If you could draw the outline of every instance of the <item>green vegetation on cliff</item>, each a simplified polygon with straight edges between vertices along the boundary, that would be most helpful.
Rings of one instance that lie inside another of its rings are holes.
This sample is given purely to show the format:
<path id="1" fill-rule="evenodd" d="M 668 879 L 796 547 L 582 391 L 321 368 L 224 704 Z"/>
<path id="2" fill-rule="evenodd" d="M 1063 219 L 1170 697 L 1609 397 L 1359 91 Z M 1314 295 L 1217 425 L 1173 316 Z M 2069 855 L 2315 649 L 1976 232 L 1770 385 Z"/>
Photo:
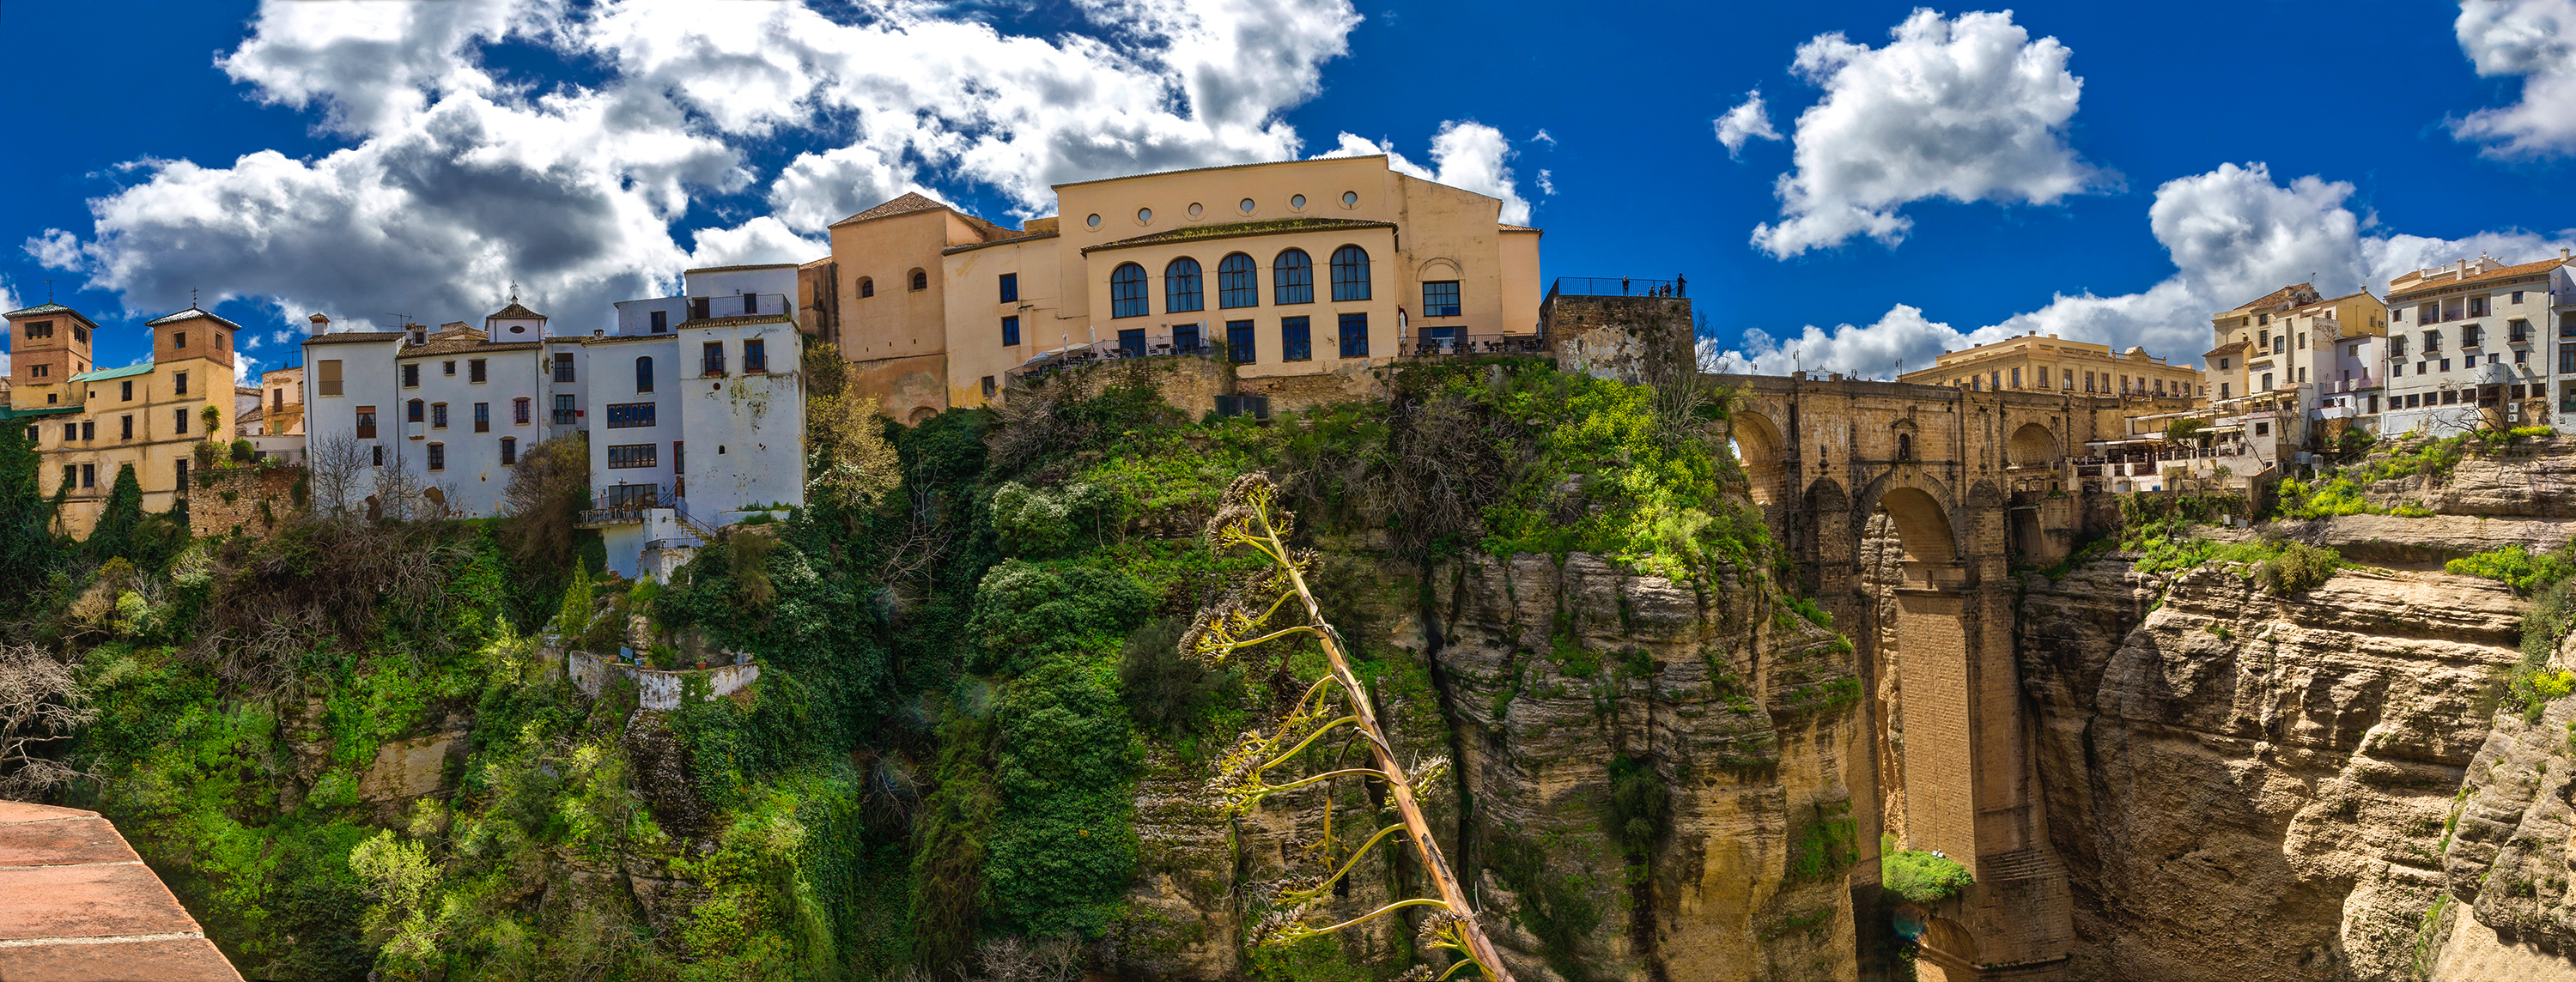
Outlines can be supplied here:
<path id="1" fill-rule="evenodd" d="M 1322 408 L 1275 422 L 1183 419 L 1121 365 L 997 412 L 956 411 L 907 429 L 837 408 L 825 466 L 838 489 L 781 522 L 728 529 L 660 588 L 621 585 L 570 530 L 565 488 L 531 489 L 521 516 L 470 523 L 295 519 L 270 538 L 185 539 L 183 519 L 121 507 L 86 548 L 52 540 L 24 450 L 0 449 L 0 577 L 27 584 L 31 607 L 10 630 L 77 661 L 99 717 L 67 755 L 99 776 L 66 798 L 111 815 L 241 967 L 265 978 L 877 979 L 913 970 L 944 976 L 1072 938 L 1171 949 L 1189 929 L 1159 924 L 1131 892 L 1165 861 L 1143 838 L 1139 785 L 1212 767 L 1208 747 L 1279 704 L 1276 678 L 1312 674 L 1313 650 L 1282 644 L 1273 664 L 1208 669 L 1176 655 L 1177 627 L 1255 562 L 1214 552 L 1197 534 L 1229 481 L 1253 469 L 1274 475 L 1344 601 L 1406 610 L 1419 598 L 1345 568 L 1349 553 L 1415 568 L 1473 553 L 1590 554 L 1708 591 L 1737 576 L 1768 592 L 1773 549 L 1712 426 L 1722 410 L 1520 359 L 1395 369 L 1389 401 Z M 633 686 L 613 678 L 596 699 L 577 693 L 542 639 L 606 654 L 630 646 L 660 664 L 746 652 L 761 666 L 754 687 L 712 700 L 696 680 L 676 711 L 641 711 Z M 1524 921 L 1563 958 L 1607 913 L 1543 874 L 1542 843 L 1504 841 L 1485 857 L 1523 895 Z M 1645 762 L 1623 763 L 1604 812 L 1634 885 L 1671 820 L 1662 781 Z M 1350 645 L 1354 673 L 1420 738 L 1449 739 L 1429 675 L 1362 640 Z M 1354 942 L 1288 958 L 1354 975 L 1394 975 L 1411 949 Z M 1800 846 L 1805 867 L 1848 862 L 1848 818 Z M 1388 889 L 1408 874 L 1397 864 L 1367 872 Z"/>

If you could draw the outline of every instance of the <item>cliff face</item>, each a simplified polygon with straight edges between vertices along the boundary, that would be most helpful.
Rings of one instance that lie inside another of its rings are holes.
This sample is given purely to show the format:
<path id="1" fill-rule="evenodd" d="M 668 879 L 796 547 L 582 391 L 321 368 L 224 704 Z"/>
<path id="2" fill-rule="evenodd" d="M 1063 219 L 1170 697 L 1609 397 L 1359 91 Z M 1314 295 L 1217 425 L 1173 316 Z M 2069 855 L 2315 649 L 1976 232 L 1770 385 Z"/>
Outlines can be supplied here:
<path id="1" fill-rule="evenodd" d="M 2571 834 L 2576 828 L 2570 797 L 2576 794 L 2576 699 L 2546 701 L 2534 715 L 2521 700 L 2506 699 L 2472 761 L 2461 789 L 2442 870 L 2451 899 L 2474 914 L 2474 926 L 2452 913 L 2453 936 L 2443 950 L 2447 978 L 2486 977 L 2474 964 L 2501 956 L 2480 957 L 2485 948 L 2529 949 L 2522 954 L 2555 956 L 2562 964 L 2576 953 L 2576 906 L 2570 898 Z M 2546 668 L 2560 671 L 2576 663 L 2576 635 L 2556 650 Z"/>
<path id="2" fill-rule="evenodd" d="M 1849 978 L 1854 937 L 1843 873 L 1856 856 L 1843 766 L 1861 732 L 1853 657 L 1833 635 L 1775 607 L 1759 587 L 1730 577 L 1703 587 L 1628 574 L 1580 552 L 1559 564 L 1545 555 L 1463 561 L 1420 578 L 1374 564 L 1343 568 L 1336 577 L 1362 601 L 1337 617 L 1357 649 L 1376 660 L 1375 695 L 1408 754 L 1453 756 L 1460 794 L 1433 797 L 1434 820 L 1456 830 L 1442 845 L 1467 876 L 1517 977 L 1527 980 Z M 1228 825 L 1195 803 L 1204 768 L 1163 757 L 1140 786 L 1139 835 L 1157 862 L 1129 896 L 1139 914 L 1112 946 L 1122 970 L 1136 977 L 1213 979 L 1284 962 L 1239 950 L 1249 892 L 1281 871 L 1283 855 L 1320 834 L 1323 794 L 1320 788 Z M 1420 889 L 1408 855 L 1393 849 L 1359 868 L 1337 914 L 1354 915 Z M 1399 967 L 1406 933 L 1383 925 L 1299 956 L 1295 964 Z"/>
<path id="3" fill-rule="evenodd" d="M 2074 875 L 2079 935 L 2092 941 L 2078 956 L 2076 978 L 2256 980 L 2421 978 L 2440 928 L 2426 929 L 2426 915 L 2460 873 L 2444 871 L 2444 825 L 2462 781 L 2487 756 L 2510 756 L 2487 737 L 2502 675 L 2515 661 L 2521 601 L 2498 583 L 2441 574 L 2349 569 L 2308 594 L 2274 598 L 2226 567 L 2185 571 L 2150 611 L 2157 585 L 2116 559 L 2093 563 L 2058 581 L 2034 579 L 2021 621 L 2024 683 L 2039 709 L 2041 766 L 2054 836 Z M 2495 813 L 2525 813 L 2500 801 Z"/>

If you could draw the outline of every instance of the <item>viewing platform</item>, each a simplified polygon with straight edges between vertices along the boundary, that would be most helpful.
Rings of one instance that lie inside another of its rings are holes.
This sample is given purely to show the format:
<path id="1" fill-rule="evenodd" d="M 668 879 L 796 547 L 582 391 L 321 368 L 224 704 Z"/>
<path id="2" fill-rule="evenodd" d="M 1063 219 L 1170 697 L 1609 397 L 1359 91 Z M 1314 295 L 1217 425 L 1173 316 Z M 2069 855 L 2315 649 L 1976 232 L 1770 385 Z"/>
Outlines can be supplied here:
<path id="1" fill-rule="evenodd" d="M 197 922 L 107 820 L 91 811 L 0 800 L 0 980 L 16 982 L 96 982 L 149 979 L 159 982 L 241 982 L 241 976 L 203 933 Z"/>

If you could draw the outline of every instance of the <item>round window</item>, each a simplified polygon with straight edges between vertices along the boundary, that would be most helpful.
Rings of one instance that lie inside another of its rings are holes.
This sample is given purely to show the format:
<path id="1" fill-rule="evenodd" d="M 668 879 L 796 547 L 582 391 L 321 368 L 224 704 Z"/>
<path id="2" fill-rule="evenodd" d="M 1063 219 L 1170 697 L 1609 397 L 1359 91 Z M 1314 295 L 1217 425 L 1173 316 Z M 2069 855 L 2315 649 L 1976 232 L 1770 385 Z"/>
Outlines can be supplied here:
<path id="1" fill-rule="evenodd" d="M 1199 203 L 1193 202 L 1188 206 L 1187 211 L 1190 217 L 1194 218 L 1201 217 L 1203 213 L 1203 206 Z"/>
<path id="2" fill-rule="evenodd" d="M 1253 198 L 1244 198 L 1239 204 L 1240 211 L 1246 214 L 1250 214 L 1255 210 L 1256 204 Z"/>
<path id="3" fill-rule="evenodd" d="M 1346 191 L 1342 196 L 1341 200 L 1345 207 L 1354 207 L 1358 200 L 1358 196 L 1355 191 Z"/>
<path id="4" fill-rule="evenodd" d="M 1292 196 L 1289 203 L 1292 210 L 1302 210 L 1306 204 L 1306 199 L 1304 195 L 1300 194 Z"/>
<path id="5" fill-rule="evenodd" d="M 1096 229 L 1101 225 L 1102 219 L 1099 214 L 1095 213 L 1088 216 L 1086 223 L 1088 227 Z"/>
<path id="6" fill-rule="evenodd" d="M 1136 218 L 1139 223 L 1151 223 L 1153 214 L 1150 208 L 1140 208 L 1136 214 Z"/>

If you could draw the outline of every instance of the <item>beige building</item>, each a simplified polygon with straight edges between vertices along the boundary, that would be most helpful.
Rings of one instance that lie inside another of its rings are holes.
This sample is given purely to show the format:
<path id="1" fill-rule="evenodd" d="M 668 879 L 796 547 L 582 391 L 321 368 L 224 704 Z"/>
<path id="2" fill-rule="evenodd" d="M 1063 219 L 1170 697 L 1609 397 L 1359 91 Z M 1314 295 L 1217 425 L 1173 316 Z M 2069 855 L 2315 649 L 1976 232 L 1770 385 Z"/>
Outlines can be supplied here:
<path id="1" fill-rule="evenodd" d="M 1901 375 L 1898 381 L 1987 391 L 2036 390 L 2102 395 L 2193 397 L 2201 376 L 2195 365 L 2175 366 L 2136 347 L 2116 352 L 2106 345 L 2032 334 L 1942 354 L 1934 366 Z"/>
<path id="2" fill-rule="evenodd" d="M 197 441 L 232 431 L 236 324 L 194 307 L 151 321 L 151 356 L 144 364 L 96 370 L 92 362 L 94 323 L 70 307 L 51 303 L 5 313 L 14 344 L 7 423 L 24 427 L 44 458 L 42 490 L 68 489 L 60 521 L 74 535 L 85 535 L 95 522 L 120 468 L 131 465 L 143 490 L 145 511 L 167 511 L 180 495 Z M 217 412 L 211 429 L 201 415 L 209 407 Z"/>
<path id="3" fill-rule="evenodd" d="M 2337 342 L 2386 335 L 2385 305 L 2366 291 L 2332 299 L 2323 298 L 2310 284 L 2294 284 L 2212 317 L 2214 348 L 2205 354 L 2205 381 L 2213 405 L 2312 385 L 2339 377 Z"/>
<path id="4" fill-rule="evenodd" d="M 304 434 L 302 388 L 304 369 L 301 365 L 271 370 L 260 375 L 257 385 L 241 386 L 238 391 L 249 399 L 249 408 L 238 411 L 236 435 L 248 438 L 266 436 L 300 436 Z"/>
<path id="5" fill-rule="evenodd" d="M 1368 369 L 1388 364 L 1400 351 L 1535 334 L 1539 318 L 1539 230 L 1500 223 L 1501 200 L 1397 173 L 1382 155 L 1219 167 L 1057 185 L 1060 212 L 1010 229 L 910 193 L 833 225 L 831 255 L 799 269 L 804 329 L 835 344 L 854 366 L 860 391 L 881 398 L 889 415 L 913 423 L 947 408 L 983 405 L 1009 384 L 1011 370 L 1068 353 L 1208 353 L 1231 361 L 1244 394 L 1360 390 Z"/>

